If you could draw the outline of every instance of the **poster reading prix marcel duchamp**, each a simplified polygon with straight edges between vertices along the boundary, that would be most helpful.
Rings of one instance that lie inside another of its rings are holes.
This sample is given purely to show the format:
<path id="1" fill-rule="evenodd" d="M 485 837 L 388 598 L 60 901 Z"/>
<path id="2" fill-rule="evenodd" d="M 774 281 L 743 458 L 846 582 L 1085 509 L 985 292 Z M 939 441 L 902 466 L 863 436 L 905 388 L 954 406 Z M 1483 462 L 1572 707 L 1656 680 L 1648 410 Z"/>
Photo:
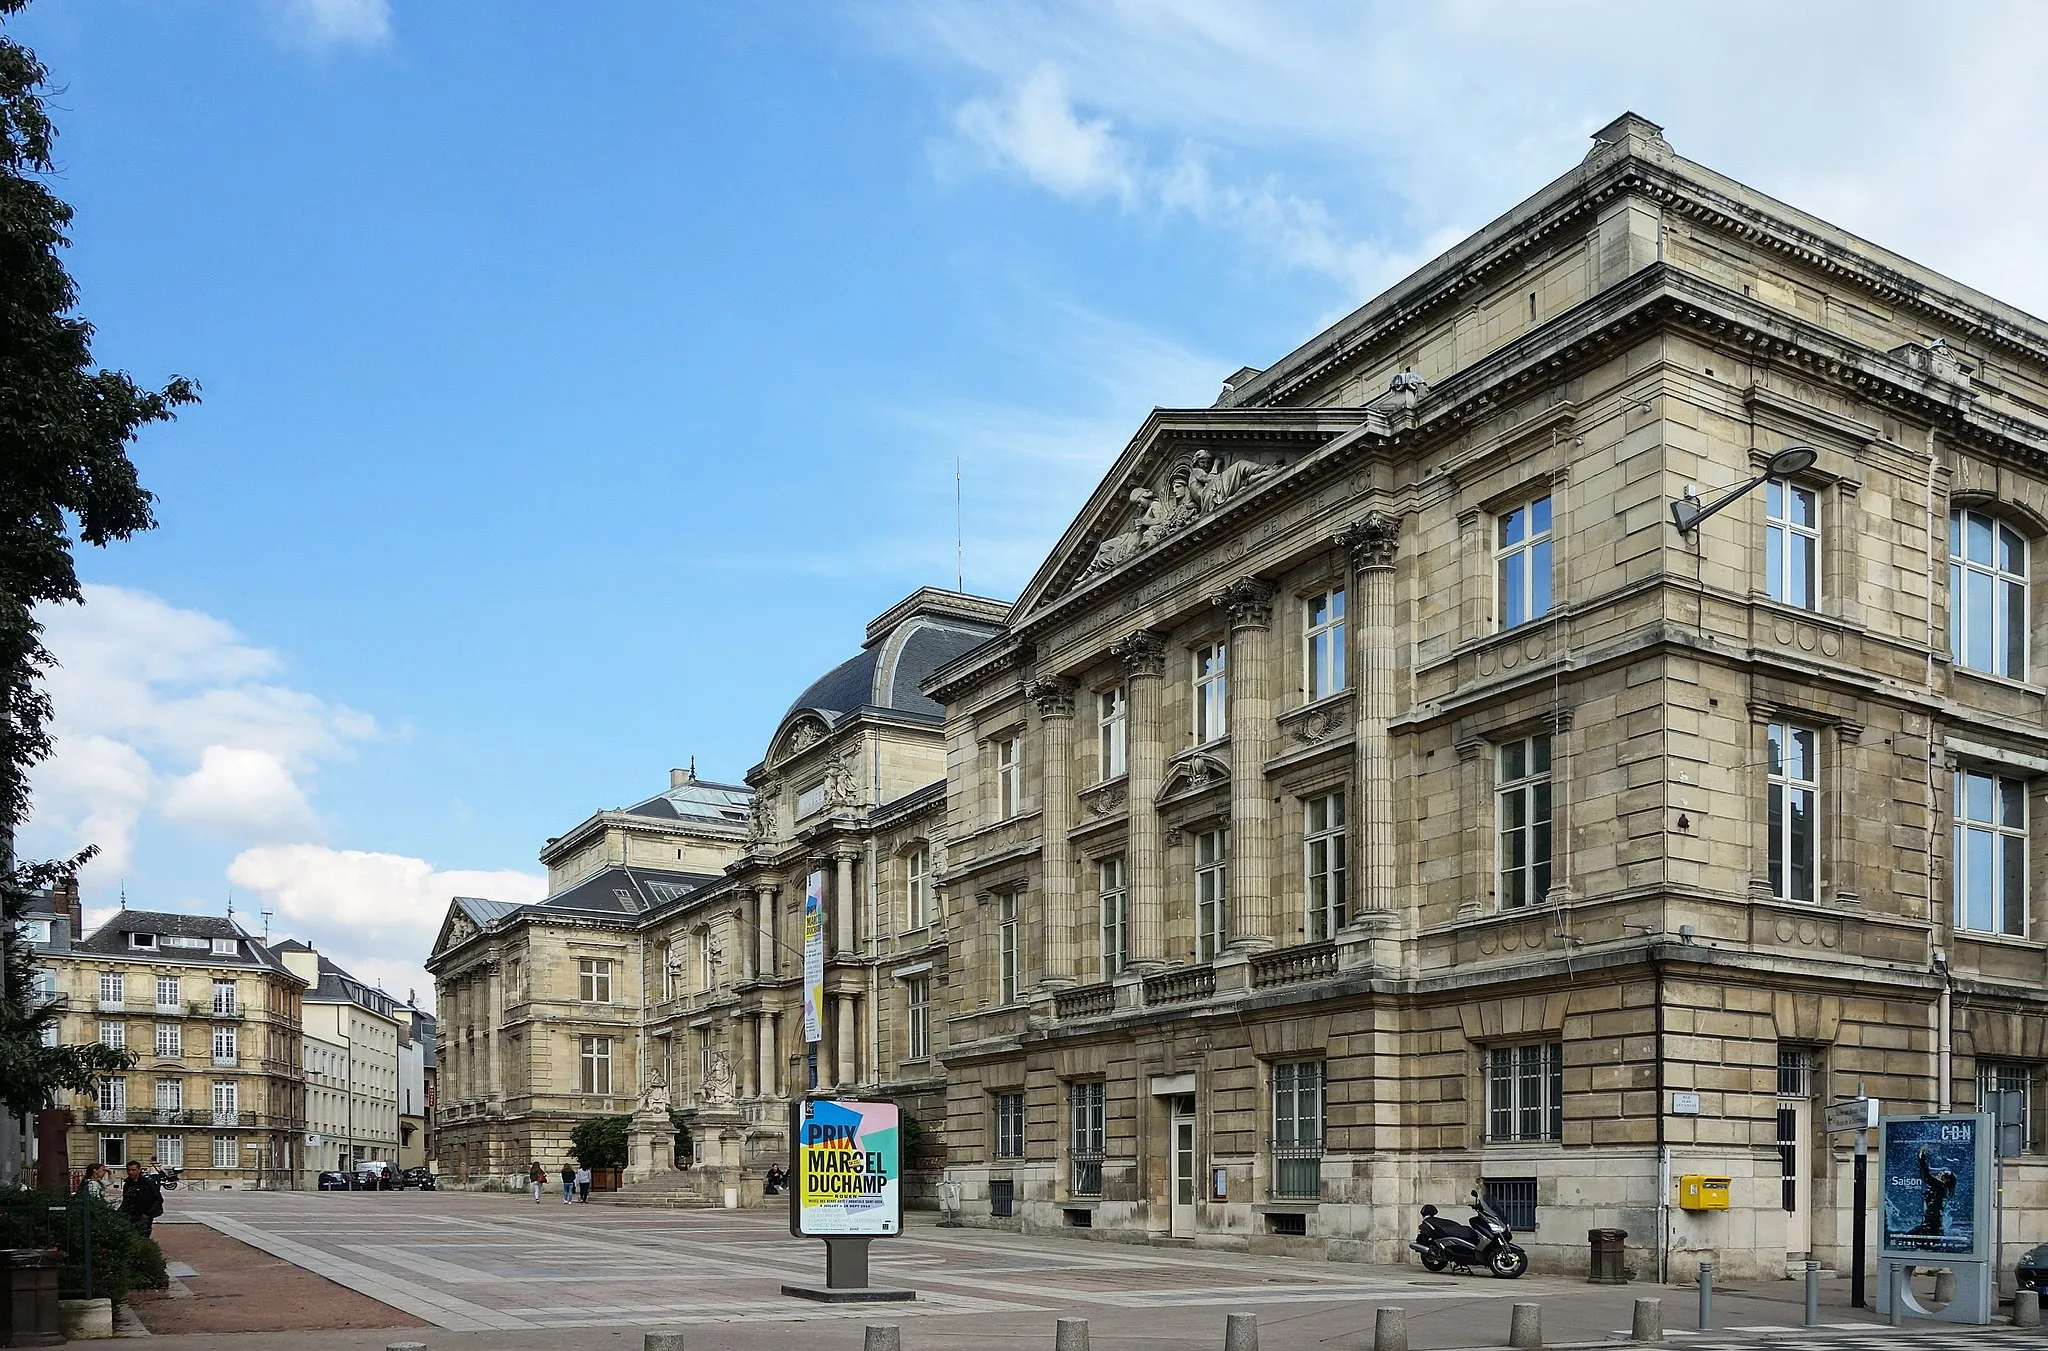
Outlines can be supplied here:
<path id="1" fill-rule="evenodd" d="M 1893 1256 L 1936 1255 L 1960 1257 L 1974 1254 L 1978 1246 L 1979 1124 L 1975 1117 L 1888 1118 L 1883 1121 L 1882 1229 L 1880 1251 Z"/>
<path id="2" fill-rule="evenodd" d="M 797 1232 L 803 1236 L 891 1236 L 900 1232 L 901 1135 L 899 1110 L 894 1104 L 813 1100 L 802 1103 L 798 1121 L 796 1190 Z"/>

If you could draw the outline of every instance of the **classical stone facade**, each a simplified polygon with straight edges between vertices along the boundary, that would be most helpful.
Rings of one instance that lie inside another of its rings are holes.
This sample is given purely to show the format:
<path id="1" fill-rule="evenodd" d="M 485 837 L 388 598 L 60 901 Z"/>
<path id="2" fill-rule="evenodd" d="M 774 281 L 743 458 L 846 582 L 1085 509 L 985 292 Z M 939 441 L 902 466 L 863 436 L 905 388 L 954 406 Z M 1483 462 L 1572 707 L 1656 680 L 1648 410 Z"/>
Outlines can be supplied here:
<path id="1" fill-rule="evenodd" d="M 1973 1107 L 1991 1087 L 2028 1094 L 2030 1149 L 2005 1174 L 2016 1245 L 2048 1208 L 2048 1005 L 2041 875 L 2048 696 L 2033 649 L 2048 619 L 2027 563 L 2048 539 L 2048 325 L 1677 156 L 1655 125 L 1624 115 L 1570 173 L 1266 370 L 1240 370 L 1211 409 L 1154 411 L 1012 608 L 926 591 L 876 621 L 867 651 L 798 698 L 753 773 L 749 836 L 715 882 L 617 928 L 639 936 L 646 1063 L 693 1122 L 691 1154 L 729 1186 L 781 1155 L 785 1103 L 804 1090 L 900 1096 L 933 1137 L 923 1159 L 960 1182 L 968 1221 L 1402 1262 L 1418 1208 L 1485 1185 L 1510 1213 L 1542 1269 L 1582 1268 L 1588 1227 L 1625 1228 L 1631 1266 L 1769 1276 L 1797 1257 L 1846 1265 L 1848 1144 L 1820 1129 L 1820 1107 L 1864 1088 L 1894 1112 Z M 447 934 L 440 957 L 450 1079 L 475 1035 L 510 1026 L 474 935 Z M 801 901 L 814 875 L 827 902 L 829 949 L 821 1041 L 802 1036 L 796 975 Z M 905 690 L 898 634 L 951 624 L 960 647 Z M 1678 1210 L 1674 1178 L 1692 1172 L 1732 1178 L 1728 1211 Z M 1718 509 L 1680 532 L 1673 501 Z"/>

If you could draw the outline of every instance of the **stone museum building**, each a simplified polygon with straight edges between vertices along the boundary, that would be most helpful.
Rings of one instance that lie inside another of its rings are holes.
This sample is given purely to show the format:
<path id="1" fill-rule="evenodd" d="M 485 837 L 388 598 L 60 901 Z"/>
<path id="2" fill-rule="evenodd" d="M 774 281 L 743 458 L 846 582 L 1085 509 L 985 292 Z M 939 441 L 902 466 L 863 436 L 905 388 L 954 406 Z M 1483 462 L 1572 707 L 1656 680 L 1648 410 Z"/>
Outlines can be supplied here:
<path id="1" fill-rule="evenodd" d="M 2028 1095 L 2027 1153 L 2005 1170 L 2013 1257 L 2048 1212 L 2048 920 L 2040 902 L 2048 701 L 2029 555 L 2048 542 L 2048 324 L 1678 156 L 1655 125 L 1625 114 L 1571 171 L 1290 354 L 1231 376 L 1211 408 L 1153 411 L 1013 605 L 924 590 L 875 621 L 861 655 L 813 684 L 791 708 L 688 890 L 596 914 L 578 904 L 456 901 L 438 947 L 447 1152 L 519 1118 L 545 1066 L 553 1110 L 627 1109 L 656 1083 L 690 1126 L 678 1162 L 732 1186 L 780 1156 L 787 1100 L 812 1089 L 896 1097 L 919 1123 L 926 1181 L 955 1181 L 968 1222 L 1402 1262 L 1421 1206 L 1488 1191 L 1545 1270 L 1584 1269 L 1587 1228 L 1625 1228 L 1631 1267 L 1768 1276 L 1803 1258 L 1847 1266 L 1849 1137 L 1825 1132 L 1821 1109 L 1863 1089 L 1890 1113 L 1973 1108 L 1993 1088 Z M 799 909 L 814 874 L 828 898 L 830 963 L 819 1039 L 802 1034 Z M 614 1046 L 606 1094 L 569 1094 L 564 1067 L 596 1036 Z M 576 970 L 613 952 L 613 1003 L 569 999 Z M 1729 1178 L 1726 1210 L 1680 1208 L 1679 1177 Z M 530 1136 L 515 1135 L 489 1166 L 523 1165 Z"/>

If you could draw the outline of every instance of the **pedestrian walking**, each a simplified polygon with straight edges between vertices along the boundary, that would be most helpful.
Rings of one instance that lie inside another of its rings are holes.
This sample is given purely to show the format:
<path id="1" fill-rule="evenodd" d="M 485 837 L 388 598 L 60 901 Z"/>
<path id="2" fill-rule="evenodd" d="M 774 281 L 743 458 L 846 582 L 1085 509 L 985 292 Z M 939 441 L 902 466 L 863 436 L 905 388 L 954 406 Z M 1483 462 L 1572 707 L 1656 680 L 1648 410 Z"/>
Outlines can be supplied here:
<path id="1" fill-rule="evenodd" d="M 564 1162 L 560 1170 L 559 1176 L 565 1204 L 571 1204 L 573 1200 L 575 1177 L 575 1170 L 568 1162 Z"/>
<path id="2" fill-rule="evenodd" d="M 144 1176 L 139 1162 L 131 1160 L 127 1165 L 119 1209 L 144 1237 L 150 1237 L 154 1219 L 163 1213 L 164 1207 L 161 1191 L 155 1180 Z"/>
<path id="3" fill-rule="evenodd" d="M 78 1188 L 80 1194 L 104 1201 L 106 1192 L 106 1169 L 104 1163 L 93 1163 L 88 1166 Z"/>
<path id="4" fill-rule="evenodd" d="M 592 1182 L 592 1170 L 587 1167 L 579 1167 L 575 1176 L 575 1180 L 579 1202 L 587 1203 Z"/>
<path id="5" fill-rule="evenodd" d="M 546 1172 L 536 1159 L 532 1161 L 529 1172 L 529 1179 L 533 1199 L 536 1204 L 541 1200 L 542 1193 L 546 1179 Z"/>

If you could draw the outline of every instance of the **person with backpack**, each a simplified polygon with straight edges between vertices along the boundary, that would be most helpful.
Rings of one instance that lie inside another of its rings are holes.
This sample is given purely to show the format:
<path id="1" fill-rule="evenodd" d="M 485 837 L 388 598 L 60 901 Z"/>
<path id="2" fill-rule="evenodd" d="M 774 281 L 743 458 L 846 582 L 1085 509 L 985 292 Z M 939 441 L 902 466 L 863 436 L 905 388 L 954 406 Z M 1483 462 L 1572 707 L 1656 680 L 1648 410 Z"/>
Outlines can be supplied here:
<path id="1" fill-rule="evenodd" d="M 532 1161 L 528 1175 L 533 1199 L 536 1204 L 540 1201 L 546 1178 L 546 1172 L 536 1159 Z"/>
<path id="2" fill-rule="evenodd" d="M 572 1204 L 574 1197 L 575 1169 L 571 1164 L 565 1161 L 561 1167 L 559 1175 L 565 1204 Z"/>
<path id="3" fill-rule="evenodd" d="M 150 1237 L 154 1219 L 163 1213 L 164 1207 L 161 1191 L 155 1180 L 144 1175 L 139 1161 L 130 1160 L 127 1165 L 119 1209 L 144 1237 Z"/>

